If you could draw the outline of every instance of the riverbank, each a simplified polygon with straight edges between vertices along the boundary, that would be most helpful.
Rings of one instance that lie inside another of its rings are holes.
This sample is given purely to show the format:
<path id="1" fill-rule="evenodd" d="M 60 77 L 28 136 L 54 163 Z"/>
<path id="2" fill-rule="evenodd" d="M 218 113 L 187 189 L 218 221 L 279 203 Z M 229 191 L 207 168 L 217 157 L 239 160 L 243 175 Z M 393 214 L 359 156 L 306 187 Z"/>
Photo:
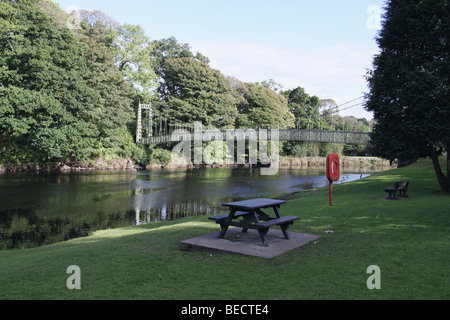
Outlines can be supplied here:
<path id="1" fill-rule="evenodd" d="M 362 157 L 342 156 L 340 159 L 342 169 L 353 169 L 357 168 L 359 169 L 386 170 L 397 168 L 397 163 L 392 164 L 387 160 L 375 157 Z M 293 157 L 281 156 L 278 164 L 280 168 L 293 168 L 316 169 L 326 169 L 326 157 Z M 182 168 L 189 168 L 193 167 L 198 168 L 209 168 L 236 167 L 240 166 L 249 167 L 248 163 L 244 165 L 229 164 L 219 164 L 215 163 L 209 165 L 205 164 L 197 165 L 188 165 L 184 162 L 178 159 L 174 160 L 165 165 L 158 163 L 151 163 L 146 166 L 146 170 L 165 168 L 171 169 Z"/>
<path id="2" fill-rule="evenodd" d="M 340 159 L 340 164 L 342 169 L 350 168 L 373 169 L 383 169 L 387 170 L 396 168 L 397 167 L 396 163 L 391 165 L 389 161 L 384 159 L 373 157 L 359 157 L 341 156 Z M 326 157 L 304 157 L 300 158 L 294 157 L 281 157 L 279 163 L 280 167 L 285 168 L 299 168 L 326 169 Z"/>
<path id="3" fill-rule="evenodd" d="M 135 171 L 141 168 L 130 159 L 125 159 L 121 158 L 115 159 L 108 159 L 100 158 L 98 159 L 89 161 L 74 163 L 65 163 L 59 162 L 55 163 L 33 164 L 0 164 L 0 173 L 27 172 L 59 172 L 64 173 L 75 172 L 94 171 L 98 170 L 107 171 Z"/>
<path id="4" fill-rule="evenodd" d="M 299 220 L 290 227 L 290 231 L 321 235 L 320 239 L 299 249 L 269 260 L 254 257 L 185 252 L 179 249 L 180 241 L 202 235 L 217 232 L 217 225 L 208 221 L 206 216 L 191 217 L 180 220 L 94 232 L 92 236 L 32 249 L 5 251 L 0 252 L 1 286 L 0 299 L 116 299 L 171 300 L 223 299 L 294 300 L 303 299 L 324 300 L 331 299 L 360 300 L 385 299 L 389 300 L 450 299 L 450 283 L 447 261 L 450 232 L 448 204 L 449 195 L 440 191 L 431 162 L 427 161 L 397 169 L 376 173 L 365 179 L 334 186 L 334 206 L 328 205 L 328 188 L 322 188 L 290 194 L 286 204 L 281 207 L 282 214 L 300 216 Z M 395 181 L 410 179 L 409 198 L 398 201 L 387 201 L 384 189 Z M 77 265 L 81 272 L 81 290 L 69 290 L 66 284 L 71 274 L 66 273 L 67 267 Z M 370 276 L 366 270 L 373 265 L 379 266 L 381 274 L 381 289 L 369 290 L 366 284 Z"/>
<path id="5" fill-rule="evenodd" d="M 130 159 L 108 159 L 100 158 L 100 159 L 76 163 L 64 163 L 60 162 L 56 163 L 36 164 L 0 164 L 0 174 L 8 172 L 59 172 L 64 173 L 75 172 L 94 171 L 98 170 L 105 171 L 136 171 L 144 168 L 137 165 Z M 356 168 L 361 169 L 386 170 L 396 168 L 396 164 L 391 165 L 389 161 L 384 159 L 373 157 L 349 157 L 343 156 L 341 159 L 341 168 L 345 169 Z M 278 164 L 280 168 L 293 168 L 324 169 L 326 166 L 326 157 L 281 157 Z M 222 168 L 227 167 L 231 168 L 243 166 L 248 168 L 248 164 L 242 165 L 232 164 L 230 165 L 213 163 L 215 164 L 188 165 L 184 162 L 178 159 L 167 164 L 153 163 L 144 166 L 146 170 L 151 170 L 165 168 L 169 169 L 190 168 Z"/>

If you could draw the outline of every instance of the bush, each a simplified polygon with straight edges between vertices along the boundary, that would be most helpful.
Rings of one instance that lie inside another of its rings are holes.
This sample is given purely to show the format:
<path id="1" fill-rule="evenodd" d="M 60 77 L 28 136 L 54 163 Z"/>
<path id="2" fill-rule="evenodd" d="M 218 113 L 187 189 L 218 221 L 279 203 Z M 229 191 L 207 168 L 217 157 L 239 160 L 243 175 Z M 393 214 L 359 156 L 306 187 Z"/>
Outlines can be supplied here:
<path id="1" fill-rule="evenodd" d="M 340 155 L 342 155 L 343 154 L 344 144 L 330 143 L 321 143 L 320 150 L 320 156 L 325 157 L 330 154 L 334 153 Z"/>
<path id="2" fill-rule="evenodd" d="M 292 149 L 292 155 L 296 156 L 297 157 L 306 157 L 307 155 L 307 151 L 308 151 L 306 146 L 304 145 L 306 144 L 296 144 Z"/>
<path id="3" fill-rule="evenodd" d="M 150 163 L 165 165 L 169 164 L 171 160 L 171 152 L 167 150 L 159 148 L 157 148 L 153 150 L 150 156 Z"/>

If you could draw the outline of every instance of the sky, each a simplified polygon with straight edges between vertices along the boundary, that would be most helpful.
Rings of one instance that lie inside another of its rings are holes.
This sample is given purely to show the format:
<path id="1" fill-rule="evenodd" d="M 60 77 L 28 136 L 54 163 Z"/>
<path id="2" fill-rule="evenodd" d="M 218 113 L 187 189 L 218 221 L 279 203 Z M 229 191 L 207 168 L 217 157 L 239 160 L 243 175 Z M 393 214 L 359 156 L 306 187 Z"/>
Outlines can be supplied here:
<path id="1" fill-rule="evenodd" d="M 194 53 L 199 52 L 210 59 L 210 66 L 227 76 L 232 76 L 243 82 L 260 82 L 271 79 L 282 86 L 282 90 L 293 89 L 300 86 L 311 96 L 315 95 L 322 99 L 333 99 L 340 107 L 340 116 L 353 116 L 370 120 L 374 116 L 363 108 L 364 94 L 368 92 L 365 76 L 372 67 L 373 58 L 379 51 L 375 39 L 379 32 L 379 21 L 383 12 L 384 0 L 224 0 L 53 0 L 66 12 L 74 9 L 101 10 L 121 24 L 140 25 L 152 41 L 171 37 L 175 37 L 179 43 L 188 43 Z"/>

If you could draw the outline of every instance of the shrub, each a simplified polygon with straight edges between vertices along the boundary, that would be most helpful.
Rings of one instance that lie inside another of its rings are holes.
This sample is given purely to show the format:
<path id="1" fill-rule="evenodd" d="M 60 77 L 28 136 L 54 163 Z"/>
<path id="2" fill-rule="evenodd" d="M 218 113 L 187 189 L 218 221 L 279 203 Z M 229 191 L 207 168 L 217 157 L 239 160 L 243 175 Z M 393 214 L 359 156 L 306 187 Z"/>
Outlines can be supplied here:
<path id="1" fill-rule="evenodd" d="M 169 164 L 171 160 L 171 152 L 167 150 L 159 148 L 157 148 L 153 150 L 150 156 L 150 163 L 154 163 L 158 164 L 165 165 Z"/>

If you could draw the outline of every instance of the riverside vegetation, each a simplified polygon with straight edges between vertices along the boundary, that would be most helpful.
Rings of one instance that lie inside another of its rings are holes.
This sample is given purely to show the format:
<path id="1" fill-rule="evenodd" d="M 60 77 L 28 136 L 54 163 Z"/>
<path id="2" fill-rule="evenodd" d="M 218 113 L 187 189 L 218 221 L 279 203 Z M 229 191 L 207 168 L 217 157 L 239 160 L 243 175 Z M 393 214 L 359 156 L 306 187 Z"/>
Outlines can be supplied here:
<path id="1" fill-rule="evenodd" d="M 310 95 L 301 87 L 284 91 L 272 80 L 255 83 L 245 83 L 211 68 L 207 57 L 199 53 L 194 54 L 188 44 L 179 43 L 174 37 L 151 41 L 139 25 L 121 24 L 100 11 L 79 10 L 67 15 L 55 2 L 47 0 L 32 0 L 0 1 L 0 102 L 0 171 L 68 170 L 69 167 L 90 169 L 133 168 L 135 163 L 145 167 L 153 159 L 163 157 L 174 146 L 168 145 L 153 148 L 135 144 L 136 116 L 139 103 L 152 104 L 154 113 L 185 123 L 201 122 L 205 126 L 213 126 L 219 129 L 234 128 L 255 128 L 287 124 L 302 129 L 343 130 L 368 132 L 373 122 L 353 117 L 339 117 L 335 101 Z M 296 155 L 306 147 L 297 143 L 284 143 L 281 155 Z"/>
<path id="2" fill-rule="evenodd" d="M 423 160 L 410 166 L 377 173 L 367 178 L 334 187 L 334 205 L 329 207 L 327 187 L 281 196 L 289 201 L 283 207 L 283 214 L 300 216 L 300 220 L 292 226 L 291 231 L 321 235 L 317 241 L 278 257 L 268 260 L 255 257 L 186 252 L 180 251 L 179 241 L 217 231 L 217 226 L 204 216 L 187 218 L 170 222 L 160 222 L 141 226 L 99 231 L 91 236 L 37 248 L 0 252 L 1 286 L 0 299 L 395 299 L 450 299 L 450 282 L 448 274 L 448 245 L 450 241 L 449 194 L 441 191 L 434 177 L 434 170 L 429 160 Z M 409 198 L 398 201 L 385 200 L 384 188 L 396 181 L 410 179 Z M 78 265 L 81 271 L 81 290 L 69 290 L 65 284 L 70 275 L 65 272 L 70 265 Z M 381 290 L 368 290 L 366 283 L 368 277 L 367 268 L 372 265 L 379 266 L 381 273 Z M 234 272 L 240 270 L 239 276 Z"/>

